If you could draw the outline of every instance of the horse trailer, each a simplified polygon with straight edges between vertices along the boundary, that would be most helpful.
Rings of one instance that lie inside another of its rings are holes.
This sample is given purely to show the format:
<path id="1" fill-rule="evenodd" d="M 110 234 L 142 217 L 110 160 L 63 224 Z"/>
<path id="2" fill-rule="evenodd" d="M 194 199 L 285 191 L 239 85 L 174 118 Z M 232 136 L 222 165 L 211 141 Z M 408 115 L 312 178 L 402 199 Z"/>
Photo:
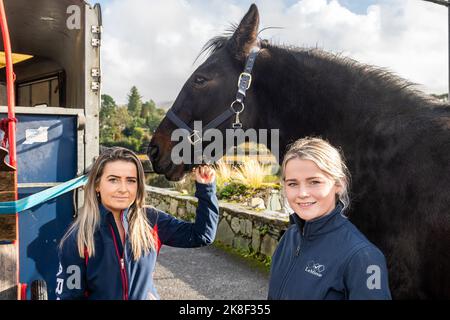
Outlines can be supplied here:
<path id="1" fill-rule="evenodd" d="M 14 65 L 15 81 L 14 86 L 15 96 L 17 168 L 16 175 L 17 198 L 21 199 L 82 175 L 99 154 L 99 119 L 101 74 L 100 70 L 101 22 L 101 8 L 99 4 L 92 5 L 82 0 L 3 0 L 11 42 L 12 58 Z M 83 199 L 81 191 L 74 191 L 14 215 L 0 215 L 0 299 L 31 299 L 31 283 L 46 283 L 48 299 L 55 299 L 55 277 L 58 270 L 57 247 L 62 236 L 72 221 Z M 6 76 L 4 72 L 0 73 L 0 120 L 8 117 Z M 5 70 L 5 46 L 1 43 L 0 69 Z M 0 197 L 0 202 L 15 200 Z M 4 133 L 0 132 L 2 140 Z"/>

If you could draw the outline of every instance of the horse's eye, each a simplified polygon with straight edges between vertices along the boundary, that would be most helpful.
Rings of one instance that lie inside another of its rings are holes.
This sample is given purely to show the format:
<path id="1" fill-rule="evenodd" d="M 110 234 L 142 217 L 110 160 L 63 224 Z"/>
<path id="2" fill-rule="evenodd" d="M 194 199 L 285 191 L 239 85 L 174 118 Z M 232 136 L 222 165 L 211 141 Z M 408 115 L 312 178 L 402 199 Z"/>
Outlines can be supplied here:
<path id="1" fill-rule="evenodd" d="M 201 76 L 196 76 L 194 79 L 195 84 L 198 85 L 204 85 L 207 81 L 207 79 Z"/>

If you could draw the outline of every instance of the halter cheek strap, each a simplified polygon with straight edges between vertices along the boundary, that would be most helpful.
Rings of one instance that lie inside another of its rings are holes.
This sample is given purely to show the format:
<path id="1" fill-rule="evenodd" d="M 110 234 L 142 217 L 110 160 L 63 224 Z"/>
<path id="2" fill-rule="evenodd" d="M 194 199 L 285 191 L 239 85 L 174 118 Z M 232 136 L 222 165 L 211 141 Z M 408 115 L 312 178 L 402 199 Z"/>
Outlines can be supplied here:
<path id="1" fill-rule="evenodd" d="M 246 65 L 243 73 L 240 74 L 238 82 L 238 92 L 236 96 L 236 101 L 243 103 L 244 100 L 246 96 L 246 91 L 250 88 L 252 80 L 252 75 L 251 75 L 254 64 L 257 56 L 261 48 L 257 47 L 253 47 L 246 62 Z"/>
<path id="2" fill-rule="evenodd" d="M 205 131 L 217 127 L 234 115 L 236 116 L 235 120 L 232 126 L 235 129 L 242 129 L 242 124 L 240 121 L 239 116 L 245 109 L 244 101 L 246 96 L 246 91 L 250 88 L 252 81 L 252 70 L 257 56 L 260 50 L 260 47 L 253 47 L 250 52 L 249 56 L 247 59 L 244 71 L 240 74 L 238 82 L 238 91 L 236 95 L 236 99 L 232 102 L 229 108 L 209 123 L 202 129 Z M 192 145 L 202 141 L 202 138 L 197 130 L 194 130 L 182 120 L 170 109 L 165 116 L 174 123 L 178 127 L 187 130 L 189 134 L 188 139 Z"/>

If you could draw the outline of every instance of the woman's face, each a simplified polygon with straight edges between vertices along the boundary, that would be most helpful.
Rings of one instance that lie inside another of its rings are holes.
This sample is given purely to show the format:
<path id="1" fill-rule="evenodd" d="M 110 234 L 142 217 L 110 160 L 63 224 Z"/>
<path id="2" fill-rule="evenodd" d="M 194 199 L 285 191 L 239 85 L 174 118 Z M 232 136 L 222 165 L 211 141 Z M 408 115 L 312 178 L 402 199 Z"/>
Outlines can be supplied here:
<path id="1" fill-rule="evenodd" d="M 336 195 L 342 189 L 311 160 L 292 159 L 287 162 L 285 169 L 285 191 L 288 202 L 290 206 L 300 218 L 306 221 L 320 217 L 330 212 L 335 208 Z"/>
<path id="2" fill-rule="evenodd" d="M 123 210 L 128 208 L 135 202 L 138 187 L 137 178 L 137 169 L 134 163 L 119 160 L 107 163 L 104 168 L 98 187 L 96 188 L 96 192 L 99 192 L 101 197 L 101 201 L 104 207 L 114 213 L 119 213 Z"/>

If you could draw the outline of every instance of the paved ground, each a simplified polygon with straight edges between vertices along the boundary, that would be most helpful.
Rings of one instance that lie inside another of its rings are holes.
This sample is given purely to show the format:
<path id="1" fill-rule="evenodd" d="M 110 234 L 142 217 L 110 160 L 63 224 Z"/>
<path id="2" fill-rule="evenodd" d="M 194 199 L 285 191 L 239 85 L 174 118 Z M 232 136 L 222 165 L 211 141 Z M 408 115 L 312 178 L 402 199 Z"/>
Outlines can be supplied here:
<path id="1" fill-rule="evenodd" d="M 252 265 L 244 259 L 233 255 L 213 246 L 193 249 L 185 249 L 163 246 L 159 255 L 154 277 L 156 286 L 161 299 L 182 300 L 207 300 L 211 299 L 220 300 L 235 300 L 266 299 L 268 290 L 268 273 Z"/>

